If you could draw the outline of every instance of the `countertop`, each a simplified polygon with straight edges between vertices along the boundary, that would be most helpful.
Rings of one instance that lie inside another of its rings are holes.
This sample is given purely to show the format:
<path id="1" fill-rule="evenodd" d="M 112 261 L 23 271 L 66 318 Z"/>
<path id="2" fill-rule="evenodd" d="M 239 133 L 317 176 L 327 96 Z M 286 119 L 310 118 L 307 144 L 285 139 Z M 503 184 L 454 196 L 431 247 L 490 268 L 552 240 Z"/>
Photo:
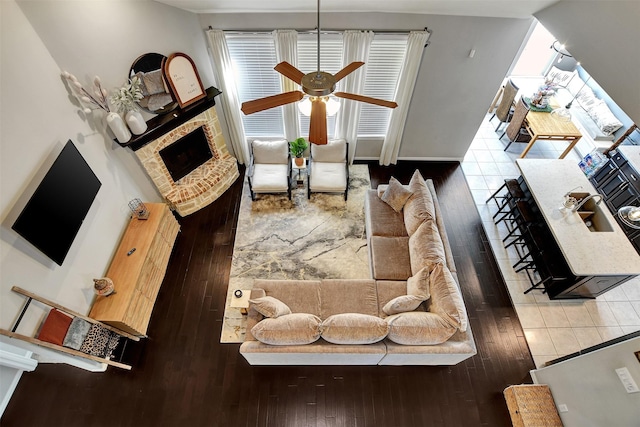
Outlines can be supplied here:
<path id="1" fill-rule="evenodd" d="M 603 202 L 599 206 L 613 228 L 611 232 L 590 232 L 577 212 L 571 212 L 561 208 L 564 194 L 580 186 L 576 191 L 593 193 L 598 193 L 578 166 L 573 160 L 559 159 L 555 160 L 541 159 L 517 159 L 516 163 L 539 208 L 558 244 L 572 272 L 577 276 L 640 275 L 640 256 Z"/>
<path id="2" fill-rule="evenodd" d="M 621 145 L 616 149 L 621 153 L 622 153 L 629 163 L 636 171 L 640 173 L 640 146 L 625 145 Z"/>

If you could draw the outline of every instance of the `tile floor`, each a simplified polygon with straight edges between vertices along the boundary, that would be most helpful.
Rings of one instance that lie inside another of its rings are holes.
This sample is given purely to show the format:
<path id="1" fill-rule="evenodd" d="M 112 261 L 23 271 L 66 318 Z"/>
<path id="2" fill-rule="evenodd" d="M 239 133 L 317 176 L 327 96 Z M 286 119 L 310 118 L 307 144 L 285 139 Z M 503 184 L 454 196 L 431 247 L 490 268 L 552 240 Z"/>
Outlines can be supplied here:
<path id="1" fill-rule="evenodd" d="M 536 366 L 541 367 L 547 361 L 640 329 L 640 276 L 592 300 L 578 300 L 553 301 L 540 291 L 535 290 L 526 295 L 523 293 L 530 285 L 525 272 L 516 273 L 511 265 L 519 258 L 513 249 L 505 250 L 501 236 L 506 235 L 506 228 L 493 223 L 492 215 L 495 211 L 495 203 L 486 204 L 486 200 L 504 183 L 504 179 L 519 177 L 519 171 L 515 162 L 526 145 L 514 142 L 505 153 L 506 142 L 498 140 L 503 128 L 496 134 L 497 119 L 489 123 L 490 115 L 487 115 L 463 161 L 462 166 L 485 229 L 523 329 Z M 566 144 L 538 141 L 528 154 L 526 158 L 557 158 L 566 148 Z M 567 157 L 579 161 L 580 157 L 574 150 Z"/>

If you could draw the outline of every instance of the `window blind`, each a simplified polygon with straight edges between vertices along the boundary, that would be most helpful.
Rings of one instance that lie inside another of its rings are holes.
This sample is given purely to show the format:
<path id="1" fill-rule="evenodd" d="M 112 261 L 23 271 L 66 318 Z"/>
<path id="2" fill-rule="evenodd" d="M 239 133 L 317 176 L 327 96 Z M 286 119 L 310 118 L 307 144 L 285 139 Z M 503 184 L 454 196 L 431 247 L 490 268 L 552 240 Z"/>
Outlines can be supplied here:
<path id="1" fill-rule="evenodd" d="M 386 100 L 393 101 L 398 80 L 404 59 L 408 37 L 404 35 L 394 35 L 376 34 L 370 47 L 369 58 L 366 65 L 366 77 L 363 95 Z M 387 130 L 390 116 L 392 110 L 388 108 L 362 103 L 358 131 L 358 137 L 380 137 L 385 135 Z"/>
<path id="2" fill-rule="evenodd" d="M 272 68 L 277 64 L 274 41 L 270 34 L 225 34 L 230 55 L 232 59 L 234 72 L 234 78 L 240 102 L 244 102 L 281 93 L 281 86 L 279 76 Z M 274 108 L 249 115 L 243 115 L 242 118 L 246 136 L 251 137 L 284 137 L 284 129 L 282 108 Z"/>

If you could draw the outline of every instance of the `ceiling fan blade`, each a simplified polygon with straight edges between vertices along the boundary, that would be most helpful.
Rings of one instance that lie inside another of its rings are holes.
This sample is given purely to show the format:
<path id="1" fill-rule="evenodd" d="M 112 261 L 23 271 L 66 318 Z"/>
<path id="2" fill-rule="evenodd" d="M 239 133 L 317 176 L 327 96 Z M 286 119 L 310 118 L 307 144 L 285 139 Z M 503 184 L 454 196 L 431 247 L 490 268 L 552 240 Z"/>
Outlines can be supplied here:
<path id="1" fill-rule="evenodd" d="M 335 92 L 333 95 L 337 97 L 368 103 L 377 105 L 389 108 L 395 108 L 399 105 L 396 102 L 379 99 L 366 96 L 349 93 L 343 92 Z"/>
<path id="2" fill-rule="evenodd" d="M 334 76 L 336 82 L 340 81 L 340 80 L 359 68 L 365 64 L 364 62 L 352 62 L 346 66 L 341 70 L 337 72 Z"/>
<path id="3" fill-rule="evenodd" d="M 242 104 L 241 109 L 244 114 L 247 115 L 262 111 L 268 109 L 299 101 L 305 96 L 301 91 L 292 91 L 267 97 L 245 102 Z"/>
<path id="4" fill-rule="evenodd" d="M 273 69 L 298 84 L 301 84 L 302 77 L 304 76 L 304 73 L 299 70 L 295 67 L 289 63 L 285 61 L 278 64 Z"/>
<path id="5" fill-rule="evenodd" d="M 312 100 L 312 106 L 310 120 L 309 141 L 318 145 L 322 145 L 327 144 L 327 135 L 326 112 L 326 103 L 320 100 Z"/>

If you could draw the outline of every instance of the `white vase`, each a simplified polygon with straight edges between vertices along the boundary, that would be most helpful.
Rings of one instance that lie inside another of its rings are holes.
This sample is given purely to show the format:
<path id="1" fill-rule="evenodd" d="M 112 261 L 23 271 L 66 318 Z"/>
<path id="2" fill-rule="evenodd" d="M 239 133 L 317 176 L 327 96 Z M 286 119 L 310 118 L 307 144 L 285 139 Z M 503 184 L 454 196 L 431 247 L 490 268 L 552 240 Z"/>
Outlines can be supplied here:
<path id="1" fill-rule="evenodd" d="M 106 119 L 109 127 L 117 139 L 120 143 L 124 143 L 128 142 L 131 138 L 131 133 L 124 122 L 121 116 L 117 113 L 113 112 L 109 112 Z"/>
<path id="2" fill-rule="evenodd" d="M 140 112 L 136 110 L 129 110 L 126 115 L 125 119 L 132 133 L 136 135 L 141 135 L 147 130 L 147 126 L 146 122 Z"/>

